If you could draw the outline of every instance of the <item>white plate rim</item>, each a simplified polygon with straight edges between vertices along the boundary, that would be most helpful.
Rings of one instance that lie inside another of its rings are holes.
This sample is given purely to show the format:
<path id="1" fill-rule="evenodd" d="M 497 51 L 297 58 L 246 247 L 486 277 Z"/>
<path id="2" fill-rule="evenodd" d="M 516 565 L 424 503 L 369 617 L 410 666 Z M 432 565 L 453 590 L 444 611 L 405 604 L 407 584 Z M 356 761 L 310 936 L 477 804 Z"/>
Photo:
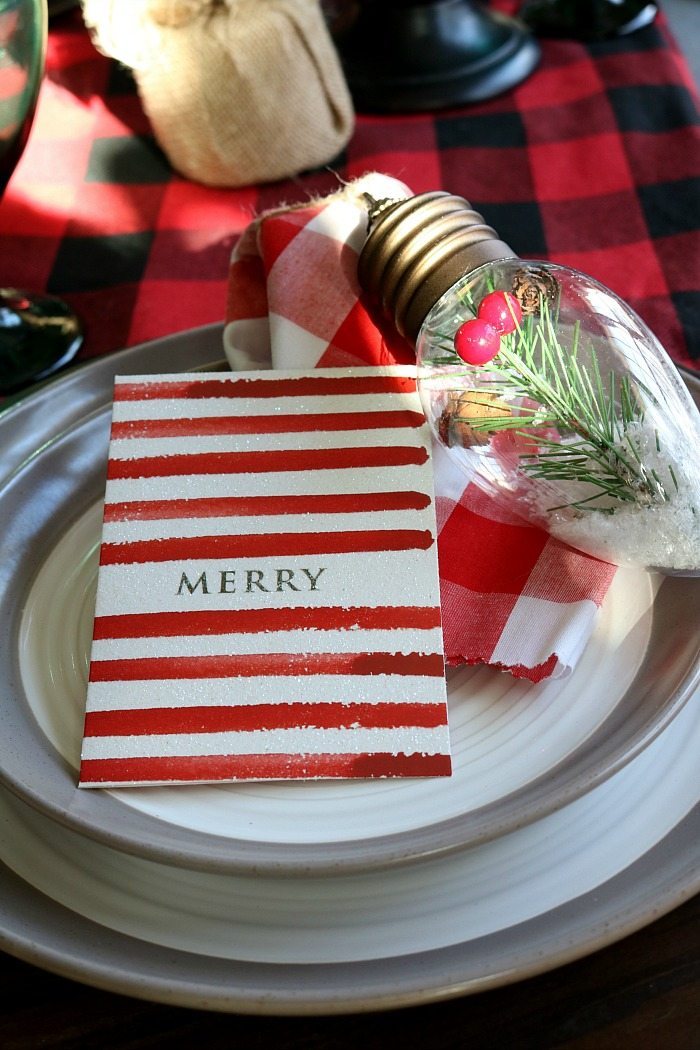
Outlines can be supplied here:
<path id="1" fill-rule="evenodd" d="M 700 663 L 694 658 L 676 686 L 662 716 L 639 734 L 634 746 L 621 749 L 604 768 L 589 769 L 586 748 L 579 756 L 583 772 L 572 778 L 570 762 L 568 789 L 552 793 L 552 770 L 531 784 L 528 798 L 505 796 L 499 803 L 501 813 L 472 811 L 469 832 L 455 836 L 454 829 L 434 825 L 420 834 L 399 834 L 373 840 L 370 846 L 362 840 L 337 843 L 278 847 L 277 843 L 237 842 L 178 828 L 178 842 L 173 844 L 173 825 L 129 811 L 130 831 L 124 832 L 118 826 L 118 817 L 127 809 L 114 799 L 103 798 L 100 803 L 87 798 L 88 794 L 60 799 L 14 776 L 0 762 L 0 781 L 30 803 L 66 825 L 126 851 L 210 870 L 246 871 L 259 870 L 294 873 L 351 871 L 408 862 L 415 858 L 472 845 L 521 826 L 574 799 L 617 771 L 657 736 L 685 702 L 700 674 Z M 163 362 L 173 372 L 215 364 L 221 367 L 221 325 L 211 325 L 117 353 L 75 369 L 0 414 L 0 429 L 11 428 L 13 453 L 17 463 L 36 454 L 36 439 L 31 421 L 51 401 L 52 417 L 48 433 L 63 435 L 89 418 L 107 412 L 113 374 L 122 371 L 136 372 L 163 371 Z M 672 606 L 685 584 L 669 581 Z M 14 666 L 12 688 L 18 689 L 18 672 Z M 624 734 L 624 711 L 616 729 Z M 55 763 L 56 756 L 45 751 L 44 760 Z M 96 808 L 105 816 L 95 820 Z"/>
<path id="2" fill-rule="evenodd" d="M 699 804 L 656 845 L 626 869 L 597 888 L 536 917 L 487 936 L 444 948 L 394 958 L 339 964 L 276 964 L 241 962 L 205 957 L 154 945 L 108 929 L 73 912 L 38 892 L 0 863 L 0 947 L 12 955 L 57 974 L 108 991 L 171 1005 L 257 1015 L 326 1015 L 378 1011 L 439 1001 L 496 988 L 548 971 L 614 943 L 674 909 L 700 891 L 700 808 Z"/>

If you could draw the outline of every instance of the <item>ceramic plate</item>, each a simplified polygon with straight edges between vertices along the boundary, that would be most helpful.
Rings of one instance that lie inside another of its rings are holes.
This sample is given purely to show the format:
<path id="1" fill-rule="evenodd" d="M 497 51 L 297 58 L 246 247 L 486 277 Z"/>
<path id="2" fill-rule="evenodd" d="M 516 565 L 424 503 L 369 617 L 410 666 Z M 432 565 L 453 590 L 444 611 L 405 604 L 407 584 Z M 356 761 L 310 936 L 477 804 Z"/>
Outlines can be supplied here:
<path id="1" fill-rule="evenodd" d="M 217 362 L 221 346 L 221 327 L 212 326 L 100 359 L 47 386 L 0 415 L 0 439 L 4 460 L 0 504 L 4 524 L 0 573 L 0 617 L 10 628 L 1 641 L 3 688 L 0 698 L 0 778 L 11 791 L 63 826 L 114 847 L 153 860 L 219 872 L 352 872 L 448 852 L 498 837 L 556 810 L 604 781 L 642 751 L 679 714 L 700 674 L 696 625 L 700 614 L 700 589 L 693 580 L 656 578 L 640 572 L 619 572 L 605 602 L 593 636 L 573 676 L 566 681 L 531 686 L 489 669 L 461 669 L 448 675 L 454 775 L 445 779 L 255 784 L 78 791 L 76 784 L 95 582 L 113 374 L 191 370 Z"/>
<path id="2" fill-rule="evenodd" d="M 388 1008 L 481 990 L 537 973 L 599 948 L 666 912 L 700 888 L 700 793 L 696 758 L 700 744 L 700 692 L 659 738 L 618 773 L 576 801 L 525 827 L 482 845 L 431 860 L 409 863 L 395 870 L 328 877 L 232 876 L 191 870 L 125 854 L 61 826 L 3 789 L 0 793 L 0 941 L 10 952 L 63 974 L 119 992 L 192 1007 L 260 1013 L 327 1013 Z"/>

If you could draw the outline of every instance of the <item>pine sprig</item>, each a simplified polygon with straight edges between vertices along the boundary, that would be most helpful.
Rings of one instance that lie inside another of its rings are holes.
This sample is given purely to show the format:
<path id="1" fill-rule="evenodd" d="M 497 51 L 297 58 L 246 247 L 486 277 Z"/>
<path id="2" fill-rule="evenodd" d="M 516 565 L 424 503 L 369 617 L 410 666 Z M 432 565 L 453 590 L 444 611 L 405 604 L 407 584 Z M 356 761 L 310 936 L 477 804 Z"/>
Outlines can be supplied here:
<path id="1" fill-rule="evenodd" d="M 589 346 L 585 365 L 581 359 L 582 333 L 578 322 L 574 325 L 569 346 L 562 345 L 548 302 L 541 297 L 539 314 L 524 318 L 511 335 L 502 337 L 500 353 L 483 369 L 483 380 L 473 392 L 507 400 L 514 410 L 498 415 L 470 415 L 467 398 L 461 396 L 455 421 L 466 424 L 472 431 L 492 434 L 507 430 L 536 441 L 539 451 L 521 453 L 521 468 L 530 477 L 551 483 L 584 486 L 582 496 L 575 492 L 570 502 L 549 509 L 601 510 L 613 514 L 617 504 L 657 505 L 670 499 L 669 484 L 663 482 L 656 470 L 644 463 L 640 435 L 645 411 L 637 390 L 651 396 L 641 384 L 634 385 L 629 376 L 603 375 L 595 349 Z M 432 364 L 461 364 L 450 339 L 444 338 Z M 670 488 L 678 487 L 669 465 Z M 549 437 L 545 430 L 557 428 L 558 438 Z M 467 370 L 473 384 L 474 368 Z"/>

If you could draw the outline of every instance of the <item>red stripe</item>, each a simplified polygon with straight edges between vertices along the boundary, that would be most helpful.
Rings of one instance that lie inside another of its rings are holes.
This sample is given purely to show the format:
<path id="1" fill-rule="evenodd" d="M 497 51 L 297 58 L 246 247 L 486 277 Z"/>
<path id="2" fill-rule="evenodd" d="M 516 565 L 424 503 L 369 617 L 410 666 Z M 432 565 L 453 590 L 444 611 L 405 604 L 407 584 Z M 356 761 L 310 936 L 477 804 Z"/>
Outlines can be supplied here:
<path id="1" fill-rule="evenodd" d="M 131 401 L 170 398 L 201 398 L 221 397 L 276 398 L 287 396 L 307 396 L 398 393 L 414 392 L 416 388 L 416 377 L 392 374 L 384 375 L 363 375 L 332 377 L 321 375 L 271 379 L 255 379 L 227 378 L 184 380 L 179 379 L 156 382 L 115 383 L 114 401 Z"/>
<path id="2" fill-rule="evenodd" d="M 145 419 L 113 422 L 111 435 L 113 439 L 229 434 L 267 434 L 329 431 L 327 432 L 395 428 L 419 428 L 426 420 L 420 412 L 398 410 L 381 412 L 306 413 L 280 415 L 195 417 L 189 418 Z"/>
<path id="3" fill-rule="evenodd" d="M 302 607 L 142 613 L 98 616 L 94 621 L 94 639 L 172 637 L 200 635 L 212 635 L 303 630 L 363 629 L 368 630 L 413 629 L 428 629 L 440 626 L 440 611 L 438 607 L 328 607 L 322 608 Z"/>
<path id="4" fill-rule="evenodd" d="M 162 657 L 100 661 L 92 661 L 90 669 L 90 681 L 96 682 L 274 676 L 341 675 L 411 675 L 435 677 L 444 675 L 443 655 L 418 653 L 314 654 L 275 653 L 271 654 L 258 654 L 180 657 Z"/>
<path id="5" fill-rule="evenodd" d="M 136 710 L 115 710 L 90 712 L 86 715 L 84 736 L 91 737 L 229 732 L 305 728 L 328 729 L 360 728 L 364 729 L 418 727 L 431 728 L 447 724 L 445 704 L 433 704 L 380 702 L 375 704 L 330 702 L 310 703 L 309 702 L 228 706 L 199 706 L 176 708 L 147 708 Z"/>
<path id="6" fill-rule="evenodd" d="M 420 465 L 426 462 L 428 455 L 426 448 L 413 446 L 377 446 L 379 447 L 246 452 L 218 452 L 146 457 L 121 460 L 109 459 L 107 479 L 125 479 L 216 474 L 264 473 L 290 471 L 330 470 L 374 467 Z"/>
<path id="7" fill-rule="evenodd" d="M 227 756 L 199 756 L 84 760 L 81 765 L 80 780 L 82 784 L 188 782 L 306 778 L 349 778 L 450 776 L 451 770 L 451 756 L 440 754 L 367 753 L 363 754 L 315 755 L 260 754 Z"/>
<path id="8" fill-rule="evenodd" d="M 100 565 L 129 564 L 183 560 L 279 556 L 314 555 L 361 552 L 424 550 L 429 549 L 435 540 L 429 530 L 362 530 L 330 533 L 297 533 L 208 536 L 146 540 L 129 543 L 106 543 L 101 546 Z M 267 589 L 254 584 L 256 590 Z"/>
<path id="9" fill-rule="evenodd" d="M 159 520 L 179 518 L 280 515 L 306 513 L 358 513 L 380 511 L 423 509 L 430 505 L 431 499 L 427 494 L 413 491 L 393 492 L 346 494 L 319 494 L 275 496 L 223 497 L 187 499 L 130 501 L 106 504 L 104 516 L 106 521 L 135 520 Z"/>

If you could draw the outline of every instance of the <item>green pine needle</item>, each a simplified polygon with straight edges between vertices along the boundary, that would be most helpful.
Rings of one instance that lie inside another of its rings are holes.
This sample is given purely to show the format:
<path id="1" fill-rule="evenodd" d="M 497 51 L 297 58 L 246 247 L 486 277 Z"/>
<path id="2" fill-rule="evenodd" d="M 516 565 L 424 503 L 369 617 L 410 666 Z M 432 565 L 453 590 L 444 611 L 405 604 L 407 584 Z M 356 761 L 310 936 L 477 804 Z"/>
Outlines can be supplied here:
<path id="1" fill-rule="evenodd" d="M 644 411 L 637 390 L 650 394 L 639 382 L 635 388 L 629 376 L 618 377 L 612 372 L 604 378 L 594 347 L 589 348 L 587 367 L 580 359 L 582 333 L 578 321 L 573 329 L 571 347 L 562 347 L 548 302 L 541 296 L 539 315 L 525 317 L 512 334 L 503 338 L 499 353 L 483 371 L 483 380 L 473 393 L 493 395 L 497 398 L 526 399 L 514 414 L 471 416 L 462 396 L 459 413 L 454 419 L 469 426 L 473 431 L 492 434 L 509 430 L 536 440 L 540 451 L 521 455 L 522 469 L 529 476 L 542 481 L 592 486 L 595 491 L 551 510 L 570 508 L 614 512 L 614 503 L 649 505 L 669 501 L 668 487 L 654 470 L 646 467 L 632 428 L 643 422 Z M 455 352 L 452 338 L 444 333 L 439 342 L 439 352 L 429 363 L 436 365 L 463 364 Z M 560 441 L 532 432 L 525 428 L 557 428 Z M 677 491 L 678 483 L 669 464 L 669 476 Z M 464 371 L 473 382 L 475 370 L 471 367 Z"/>

